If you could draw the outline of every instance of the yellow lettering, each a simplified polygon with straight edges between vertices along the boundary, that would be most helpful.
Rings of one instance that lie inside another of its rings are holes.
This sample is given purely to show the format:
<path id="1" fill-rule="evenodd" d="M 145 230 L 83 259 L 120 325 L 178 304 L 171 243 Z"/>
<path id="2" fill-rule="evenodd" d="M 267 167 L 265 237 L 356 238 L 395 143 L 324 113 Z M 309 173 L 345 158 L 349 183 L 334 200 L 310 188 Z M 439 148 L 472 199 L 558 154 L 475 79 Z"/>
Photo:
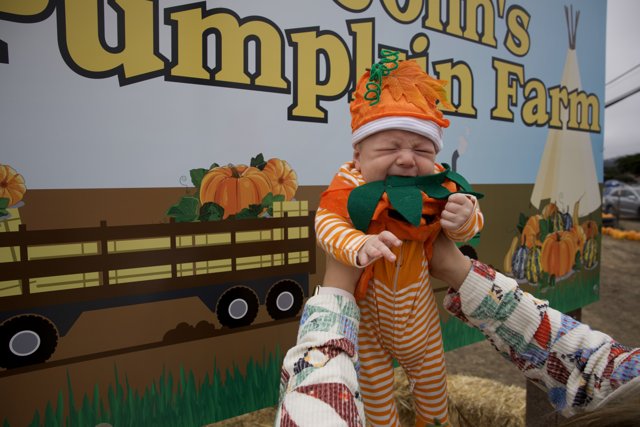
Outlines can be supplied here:
<path id="1" fill-rule="evenodd" d="M 413 37 L 410 43 L 411 51 L 410 59 L 415 60 L 425 72 L 429 73 L 428 66 L 428 59 L 429 57 L 428 52 L 430 41 L 426 34 L 419 33 Z"/>
<path id="2" fill-rule="evenodd" d="M 467 0 L 465 4 L 466 5 L 465 24 L 465 30 L 463 35 L 465 39 L 473 41 L 480 41 L 480 36 L 478 31 L 477 18 L 480 8 L 482 9 L 483 25 L 482 38 L 481 43 L 489 46 L 496 47 L 497 43 L 495 36 L 495 10 L 491 0 Z"/>
<path id="3" fill-rule="evenodd" d="M 426 16 L 423 21 L 422 26 L 429 29 L 442 32 L 444 28 L 441 19 L 441 7 L 440 0 L 427 0 L 427 9 Z"/>
<path id="4" fill-rule="evenodd" d="M 347 21 L 347 25 L 349 29 L 349 34 L 353 36 L 353 62 L 352 69 L 354 74 L 352 80 L 357 79 L 365 73 L 366 69 L 370 68 L 373 63 L 374 23 L 374 19 L 366 19 L 368 20 Z M 351 100 L 351 93 L 348 99 Z"/>
<path id="5" fill-rule="evenodd" d="M 410 23 L 416 21 L 422 12 L 423 0 L 405 0 L 403 8 L 399 6 L 397 0 L 382 0 L 383 7 L 389 16 L 400 23 Z"/>
<path id="6" fill-rule="evenodd" d="M 504 44 L 507 49 L 513 54 L 520 57 L 526 55 L 530 48 L 530 38 L 528 32 L 529 23 L 531 18 L 527 11 L 517 6 L 511 6 L 507 12 L 507 16 L 506 21 L 508 30 Z"/>
<path id="7" fill-rule="evenodd" d="M 450 0 L 448 4 L 447 15 L 448 19 L 448 23 L 445 30 L 447 34 L 462 37 L 463 33 L 461 21 L 462 12 L 461 1 L 463 0 Z"/>
<path id="8" fill-rule="evenodd" d="M 62 12 L 65 24 L 63 55 L 73 69 L 80 69 L 80 74 L 89 74 L 93 77 L 104 77 L 118 73 L 121 83 L 125 83 L 130 79 L 140 80 L 142 76 L 159 75 L 164 67 L 164 61 L 156 55 L 158 41 L 154 29 L 157 5 L 156 1 L 140 0 L 114 0 L 118 17 L 118 42 L 117 47 L 106 46 L 104 30 L 98 20 L 103 15 L 99 10 L 103 5 L 103 1 L 66 0 L 57 7 L 64 7 Z"/>
<path id="9" fill-rule="evenodd" d="M 514 115 L 509 106 L 517 105 L 517 91 L 518 85 L 522 86 L 524 82 L 524 67 L 519 64 L 512 63 L 495 58 L 493 58 L 492 67 L 496 72 L 496 105 L 491 111 L 491 118 L 499 120 L 513 121 Z"/>
<path id="10" fill-rule="evenodd" d="M 0 15 L 9 15 L 8 19 L 15 18 L 34 18 L 48 11 L 50 5 L 50 0 L 0 0 Z"/>
<path id="11" fill-rule="evenodd" d="M 547 107 L 547 97 L 546 88 L 540 80 L 534 79 L 530 79 L 524 87 L 524 93 L 525 101 L 523 105 L 521 114 L 523 122 L 528 126 L 542 126 L 546 124 L 549 119 L 549 116 L 546 109 Z"/>
<path id="12" fill-rule="evenodd" d="M 357 13 L 362 12 L 369 8 L 371 4 L 372 0 L 334 0 L 334 2 L 344 9 L 353 12 Z"/>
<path id="13" fill-rule="evenodd" d="M 563 125 L 563 122 L 561 117 L 562 107 L 569 108 L 568 97 L 568 92 L 566 87 L 558 87 L 549 88 L 548 92 L 551 99 L 551 119 L 549 122 L 549 127 L 555 128 L 562 129 Z"/>
<path id="14" fill-rule="evenodd" d="M 438 78 L 450 82 L 446 87 L 448 99 L 455 108 L 455 114 L 470 117 L 477 117 L 477 110 L 473 104 L 474 81 L 472 72 L 468 64 L 461 62 L 453 62 L 452 60 L 432 63 Z M 447 111 L 444 107 L 442 111 Z"/>
<path id="15" fill-rule="evenodd" d="M 291 30 L 287 32 L 289 43 L 294 48 L 294 85 L 293 94 L 294 101 L 288 110 L 290 120 L 327 122 L 327 111 L 319 106 L 319 100 L 333 100 L 342 97 L 347 91 L 350 81 L 350 59 L 347 47 L 343 40 L 333 32 L 327 31 L 321 32 L 317 27 L 298 30 Z M 326 66 L 324 79 L 320 75 L 320 55 L 324 58 Z"/>
<path id="16" fill-rule="evenodd" d="M 569 93 L 569 120 L 567 126 L 568 129 L 593 131 L 594 132 L 600 132 L 599 111 L 599 101 L 596 95 L 592 94 L 588 95 L 584 92 L 576 90 Z"/>
<path id="17" fill-rule="evenodd" d="M 241 20 L 230 10 L 217 9 L 204 13 L 203 5 L 199 4 L 193 9 L 180 10 L 170 13 L 171 20 L 175 22 L 174 29 L 177 41 L 177 55 L 171 70 L 171 76 L 194 79 L 211 79 L 233 86 L 254 86 L 272 91 L 289 92 L 289 82 L 284 75 L 284 42 L 282 34 L 274 24 L 261 17 L 252 17 Z M 203 58 L 205 34 L 216 33 L 216 67 L 211 73 L 205 66 L 206 62 Z M 248 55 L 247 48 L 250 41 L 255 42 L 255 61 L 256 69 L 254 73 L 249 72 Z"/>

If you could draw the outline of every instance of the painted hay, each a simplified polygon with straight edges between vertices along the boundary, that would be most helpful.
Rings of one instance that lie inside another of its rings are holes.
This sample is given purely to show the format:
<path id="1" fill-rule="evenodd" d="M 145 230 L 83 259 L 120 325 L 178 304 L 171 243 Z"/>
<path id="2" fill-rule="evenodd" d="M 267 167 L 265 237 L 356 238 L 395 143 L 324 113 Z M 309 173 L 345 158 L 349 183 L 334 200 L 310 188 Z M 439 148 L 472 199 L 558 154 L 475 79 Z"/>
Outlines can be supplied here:
<path id="1" fill-rule="evenodd" d="M 508 386 L 496 381 L 482 378 L 459 375 L 451 375 L 448 379 L 450 406 L 451 425 L 457 427 L 501 427 L 525 427 L 526 392 L 524 388 L 515 386 Z M 415 420 L 412 397 L 409 388 L 408 381 L 401 368 L 397 368 L 395 372 L 396 376 L 396 396 L 398 409 L 403 427 L 413 427 Z M 272 427 L 276 411 L 274 407 L 265 409 L 210 425 L 209 427 Z"/>

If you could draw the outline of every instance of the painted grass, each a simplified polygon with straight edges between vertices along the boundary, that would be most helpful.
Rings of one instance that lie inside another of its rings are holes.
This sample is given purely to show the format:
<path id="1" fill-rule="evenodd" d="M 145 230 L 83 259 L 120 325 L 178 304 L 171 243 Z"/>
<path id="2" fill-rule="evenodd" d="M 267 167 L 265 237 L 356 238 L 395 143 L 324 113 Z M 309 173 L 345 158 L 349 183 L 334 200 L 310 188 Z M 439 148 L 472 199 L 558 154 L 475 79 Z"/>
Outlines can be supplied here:
<path id="1" fill-rule="evenodd" d="M 458 348 L 484 340 L 484 335 L 478 330 L 465 324 L 457 318 L 452 316 L 445 322 L 441 322 L 441 327 L 445 352 L 457 349 Z"/>
<path id="2" fill-rule="evenodd" d="M 247 363 L 246 374 L 242 374 L 237 366 L 226 370 L 224 378 L 214 362 L 213 376 L 206 374 L 199 384 L 192 371 L 187 372 L 181 365 L 177 378 L 163 370 L 160 376 L 141 392 L 131 388 L 126 377 L 123 385 L 116 366 L 114 372 L 115 381 L 108 386 L 107 396 L 101 395 L 99 385 L 95 385 L 92 396 L 83 395 L 80 406 L 76 406 L 71 376 L 67 374 L 67 400 L 61 389 L 55 406 L 49 401 L 42 415 L 36 410 L 29 427 L 83 427 L 106 423 L 116 427 L 134 426 L 175 427 L 198 427 L 275 405 L 278 399 L 281 363 L 283 358 L 280 349 L 276 348 L 275 353 L 263 358 L 264 365 L 251 360 Z M 9 421 L 5 418 L 2 427 L 11 427 Z"/>

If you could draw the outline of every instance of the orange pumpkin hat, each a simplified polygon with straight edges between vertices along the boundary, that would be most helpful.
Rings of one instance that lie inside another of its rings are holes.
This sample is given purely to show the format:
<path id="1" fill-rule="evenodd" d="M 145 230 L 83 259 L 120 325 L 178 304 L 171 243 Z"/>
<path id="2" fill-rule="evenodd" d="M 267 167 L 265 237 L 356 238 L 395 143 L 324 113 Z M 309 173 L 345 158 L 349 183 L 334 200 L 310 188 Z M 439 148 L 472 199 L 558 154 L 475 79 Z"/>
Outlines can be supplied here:
<path id="1" fill-rule="evenodd" d="M 365 138 L 377 132 L 394 129 L 410 131 L 426 137 L 433 141 L 437 152 L 442 149 L 442 129 L 449 126 L 449 121 L 438 108 L 438 103 L 448 108 L 452 108 L 447 99 L 444 87 L 446 81 L 434 79 L 421 69 L 414 60 L 398 61 L 398 52 L 382 50 L 381 54 L 383 58 L 361 77 L 356 87 L 354 100 L 350 104 L 353 147 Z"/>

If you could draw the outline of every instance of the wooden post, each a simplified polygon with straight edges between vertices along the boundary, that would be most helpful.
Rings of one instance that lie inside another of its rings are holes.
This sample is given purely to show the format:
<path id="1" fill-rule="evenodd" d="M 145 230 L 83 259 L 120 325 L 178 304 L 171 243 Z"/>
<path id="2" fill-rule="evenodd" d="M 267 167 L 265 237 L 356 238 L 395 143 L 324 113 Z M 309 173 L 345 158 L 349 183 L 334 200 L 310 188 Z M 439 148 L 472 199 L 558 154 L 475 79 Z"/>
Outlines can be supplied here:
<path id="1" fill-rule="evenodd" d="M 102 285 L 106 287 L 109 283 L 109 270 L 107 266 L 108 251 L 107 230 L 107 223 L 104 219 L 100 221 L 101 233 L 100 245 L 101 251 L 102 261 L 102 269 L 101 273 L 102 279 Z"/>
<path id="2" fill-rule="evenodd" d="M 170 216 L 170 247 L 175 257 L 176 249 L 177 249 L 176 238 L 175 218 Z M 174 258 L 171 264 L 171 276 L 174 280 L 177 276 L 177 266 Z"/>
<path id="3" fill-rule="evenodd" d="M 28 261 L 28 246 L 26 242 L 26 224 L 19 224 L 18 231 L 20 234 L 19 240 L 20 242 L 20 261 L 22 266 L 21 283 L 21 294 L 25 296 L 30 294 L 29 277 L 27 265 Z"/>
<path id="4" fill-rule="evenodd" d="M 528 380 L 526 384 L 526 412 L 525 423 L 526 427 L 558 427 L 567 419 L 559 414 L 554 407 L 550 404 L 547 393 L 532 382 Z M 566 314 L 581 322 L 581 308 L 579 308 Z"/>

